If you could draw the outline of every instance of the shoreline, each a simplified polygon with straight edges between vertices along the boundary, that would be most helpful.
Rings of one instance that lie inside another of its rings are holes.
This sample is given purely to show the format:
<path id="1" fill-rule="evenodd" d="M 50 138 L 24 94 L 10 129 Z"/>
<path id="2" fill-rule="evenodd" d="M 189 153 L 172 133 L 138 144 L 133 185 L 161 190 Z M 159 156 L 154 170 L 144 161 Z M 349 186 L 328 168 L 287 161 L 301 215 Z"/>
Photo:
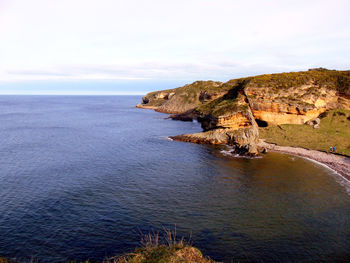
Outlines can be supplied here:
<path id="1" fill-rule="evenodd" d="M 147 106 L 142 104 L 138 104 L 134 107 L 144 109 L 150 109 L 155 110 L 159 107 L 155 106 Z"/>
<path id="2" fill-rule="evenodd" d="M 264 140 L 260 139 L 258 145 L 258 146 L 266 148 L 268 151 L 284 153 L 295 155 L 301 157 L 315 161 L 326 166 L 334 171 L 340 175 L 344 179 L 348 182 L 350 182 L 350 157 L 341 156 L 315 150 L 310 150 L 302 148 L 297 147 L 285 146 L 281 146 L 274 144 L 265 142 Z"/>
<path id="3" fill-rule="evenodd" d="M 267 143 L 264 139 L 259 139 L 257 146 L 260 148 L 264 148 L 268 151 L 284 153 L 293 155 L 301 157 L 318 163 L 330 169 L 335 172 L 339 175 L 346 181 L 350 184 L 350 157 L 346 156 L 329 153 L 316 150 L 310 150 L 305 148 L 288 146 L 280 146 L 276 144 L 271 143 Z M 141 104 L 137 104 L 136 107 L 144 109 L 151 109 L 163 113 L 170 114 L 172 113 L 162 111 L 158 111 L 156 106 L 148 106 Z M 186 135 L 168 136 L 168 139 L 173 140 L 177 140 L 176 137 L 185 137 L 189 135 Z M 204 142 L 200 142 L 182 139 L 179 141 L 199 143 L 201 144 Z M 171 116 L 167 117 L 171 119 Z M 182 120 L 181 118 L 178 120 Z"/>

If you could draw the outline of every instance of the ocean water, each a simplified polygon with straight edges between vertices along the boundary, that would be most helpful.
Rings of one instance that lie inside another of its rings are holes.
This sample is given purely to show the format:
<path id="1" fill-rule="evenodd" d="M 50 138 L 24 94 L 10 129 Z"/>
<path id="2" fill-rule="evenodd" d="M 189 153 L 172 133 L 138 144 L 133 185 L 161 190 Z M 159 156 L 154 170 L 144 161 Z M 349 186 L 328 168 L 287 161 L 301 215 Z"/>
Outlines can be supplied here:
<path id="1" fill-rule="evenodd" d="M 64 262 L 68 260 L 101 260 L 107 257 L 131 251 L 140 244 L 140 232 L 146 233 L 164 228 L 176 228 L 179 236 L 191 236 L 191 243 L 213 259 L 228 262 L 338 262 L 350 261 L 350 197 L 348 193 L 349 185 L 331 170 L 310 161 L 284 154 L 269 153 L 261 158 L 252 159 L 231 157 L 224 154 L 225 146 L 218 147 L 171 141 L 166 136 L 201 131 L 198 123 L 174 121 L 166 119 L 167 115 L 133 107 L 141 100 L 140 96 L 0 96 L 0 255 L 21 260 L 35 259 L 41 262 Z"/>

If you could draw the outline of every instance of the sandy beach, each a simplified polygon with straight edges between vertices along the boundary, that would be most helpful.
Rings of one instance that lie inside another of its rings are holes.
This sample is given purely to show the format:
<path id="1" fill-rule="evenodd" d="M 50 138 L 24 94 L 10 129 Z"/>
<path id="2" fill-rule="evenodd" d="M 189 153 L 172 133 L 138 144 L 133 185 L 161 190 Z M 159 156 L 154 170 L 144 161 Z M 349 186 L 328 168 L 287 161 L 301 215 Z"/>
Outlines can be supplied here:
<path id="1" fill-rule="evenodd" d="M 345 179 L 350 182 L 350 157 L 342 156 L 330 153 L 322 152 L 314 150 L 310 150 L 302 148 L 285 146 L 279 146 L 275 144 L 266 143 L 265 141 L 261 140 L 259 142 L 259 146 L 265 148 L 269 151 L 271 151 L 291 154 L 311 159 L 321 163 L 336 171 L 338 173 Z"/>

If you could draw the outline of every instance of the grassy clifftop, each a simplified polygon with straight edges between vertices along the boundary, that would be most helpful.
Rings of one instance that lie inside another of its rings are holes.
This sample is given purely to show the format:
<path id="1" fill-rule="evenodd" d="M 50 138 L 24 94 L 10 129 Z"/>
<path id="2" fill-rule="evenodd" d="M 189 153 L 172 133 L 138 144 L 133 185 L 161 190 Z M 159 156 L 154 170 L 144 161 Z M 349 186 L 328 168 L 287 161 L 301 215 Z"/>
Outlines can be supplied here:
<path id="1" fill-rule="evenodd" d="M 222 87 L 222 82 L 206 81 L 197 81 L 195 82 L 175 89 L 171 89 L 153 92 L 149 93 L 143 97 L 142 102 L 139 106 L 145 108 L 152 108 L 158 111 L 168 113 L 182 113 L 192 109 L 203 103 L 207 102 L 207 101 L 222 95 L 229 90 Z"/>
<path id="2" fill-rule="evenodd" d="M 288 124 L 277 126 L 273 126 L 262 128 L 260 128 L 260 137 L 266 140 L 266 142 L 273 143 L 283 146 L 290 146 L 299 147 L 327 152 L 331 147 L 335 146 L 337 151 L 335 152 L 345 155 L 350 156 L 350 111 L 344 110 L 333 110 L 320 115 L 320 127 L 316 129 L 309 125 L 298 125 Z"/>
<path id="3" fill-rule="evenodd" d="M 338 148 L 344 154 L 348 154 L 349 134 L 348 119 L 343 119 L 338 123 L 333 117 L 333 125 L 327 125 L 328 118 L 323 118 L 320 130 L 303 124 L 317 119 L 320 115 L 333 110 L 350 110 L 350 71 L 341 71 L 318 68 L 305 71 L 274 74 L 268 74 L 230 80 L 224 83 L 211 81 L 198 81 L 180 88 L 149 93 L 143 99 L 142 107 L 155 109 L 162 112 L 177 114 L 174 119 L 190 120 L 196 118 L 202 125 L 203 131 L 211 131 L 203 134 L 180 136 L 178 139 L 200 143 L 215 143 L 227 141 L 236 146 L 249 145 L 255 150 L 254 143 L 259 135 L 259 131 L 253 132 L 251 136 L 247 136 L 247 131 L 253 131 L 258 125 L 270 127 L 260 131 L 264 138 L 268 138 L 281 145 L 288 145 L 298 142 L 298 146 L 324 150 L 332 145 Z M 233 134 L 240 133 L 226 140 L 222 140 L 223 135 Z M 285 124 L 283 133 L 277 127 L 281 127 Z M 313 144 L 309 138 L 318 138 Z M 243 142 L 238 139 L 249 138 Z M 332 136 L 332 142 L 326 137 Z M 336 122 L 339 127 L 335 128 Z"/>
<path id="4" fill-rule="evenodd" d="M 307 71 L 272 74 L 267 74 L 237 79 L 233 79 L 225 83 L 210 81 L 197 81 L 179 88 L 159 91 L 148 93 L 143 99 L 142 106 L 153 108 L 159 111 L 169 113 L 182 113 L 199 107 L 198 110 L 207 113 L 212 110 L 216 110 L 219 104 L 221 104 L 220 108 L 224 109 L 223 104 L 227 105 L 227 109 L 232 108 L 232 96 L 223 95 L 237 93 L 237 90 L 250 90 L 249 99 L 253 99 L 258 95 L 264 95 L 274 96 L 274 100 L 287 103 L 299 103 L 305 106 L 309 103 L 300 99 L 300 97 L 308 95 L 321 96 L 326 96 L 327 91 L 346 97 L 350 96 L 350 71 L 345 71 L 329 70 L 320 68 Z M 217 102 L 206 105 L 204 105 L 220 97 L 223 97 Z M 228 103 L 223 103 L 226 99 Z M 301 93 L 300 89 L 304 89 Z"/>
<path id="5" fill-rule="evenodd" d="M 270 87 L 276 90 L 281 89 L 287 89 L 292 87 L 296 87 L 311 83 L 319 87 L 325 87 L 336 90 L 340 93 L 347 95 L 350 95 L 350 71 L 344 71 L 330 70 L 319 68 L 321 69 L 312 69 L 308 71 L 296 72 L 273 74 L 268 74 L 251 77 L 249 81 L 249 86 L 266 87 Z"/>

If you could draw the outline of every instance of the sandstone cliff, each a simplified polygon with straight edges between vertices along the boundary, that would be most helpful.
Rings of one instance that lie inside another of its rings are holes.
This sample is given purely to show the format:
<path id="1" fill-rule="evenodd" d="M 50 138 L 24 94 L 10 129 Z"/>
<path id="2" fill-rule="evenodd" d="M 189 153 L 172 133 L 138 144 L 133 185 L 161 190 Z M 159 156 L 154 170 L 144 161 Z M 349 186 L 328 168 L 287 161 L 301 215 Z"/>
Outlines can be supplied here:
<path id="1" fill-rule="evenodd" d="M 270 74 L 231 80 L 225 83 L 209 81 L 198 81 L 177 89 L 149 93 L 143 99 L 142 104 L 138 107 L 152 108 L 158 111 L 175 114 L 171 118 L 183 120 L 189 120 L 196 118 L 201 124 L 204 132 L 195 134 L 188 134 L 171 137 L 172 139 L 198 143 L 225 144 L 234 145 L 238 153 L 253 155 L 258 154 L 257 144 L 259 135 L 258 125 L 262 126 L 286 124 L 303 124 L 316 118 L 323 112 L 337 108 L 350 109 L 350 71 L 340 71 L 321 69 L 314 69 L 309 71 L 274 74 Z"/>
<path id="2" fill-rule="evenodd" d="M 245 88 L 249 103 L 255 118 L 266 122 L 269 124 L 302 124 L 308 121 L 316 118 L 322 113 L 328 110 L 339 108 L 349 108 L 350 96 L 350 71 L 311 70 L 306 72 L 275 74 L 258 76 L 251 79 Z"/>

